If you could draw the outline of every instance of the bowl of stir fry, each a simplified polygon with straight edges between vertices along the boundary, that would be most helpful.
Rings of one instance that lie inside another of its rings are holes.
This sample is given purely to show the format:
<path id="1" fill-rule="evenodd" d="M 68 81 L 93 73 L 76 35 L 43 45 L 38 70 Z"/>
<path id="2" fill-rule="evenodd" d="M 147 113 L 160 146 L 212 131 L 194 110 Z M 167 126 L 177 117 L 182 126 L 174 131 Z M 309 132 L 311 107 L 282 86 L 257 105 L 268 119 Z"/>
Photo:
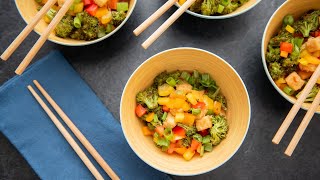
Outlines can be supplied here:
<path id="1" fill-rule="evenodd" d="M 249 97 L 244 84 L 239 76 L 231 66 L 219 57 L 207 51 L 191 48 L 178 48 L 162 52 L 145 61 L 133 74 L 128 81 L 122 95 L 120 109 L 121 125 L 127 141 L 135 153 L 144 161 L 151 166 L 166 173 L 177 175 L 195 175 L 204 173 L 219 167 L 234 155 L 244 140 L 250 123 L 250 106 Z"/>
<path id="2" fill-rule="evenodd" d="M 237 16 L 248 11 L 260 2 L 262 0 L 196 0 L 186 12 L 194 16 L 206 19 L 223 19 L 230 18 L 236 16 Z M 179 7 L 187 1 L 188 0 L 177 0 L 179 1 L 175 4 Z"/>
<path id="3" fill-rule="evenodd" d="M 301 92 L 315 70 L 320 63 L 320 4 L 317 0 L 305 1 L 291 0 L 284 3 L 274 14 L 269 21 L 269 22 L 264 33 L 262 44 L 262 56 L 264 68 L 270 81 L 280 94 L 291 103 L 295 103 Z M 308 109 L 320 88 L 320 78 L 307 97 L 302 107 L 304 109 Z M 320 113 L 320 107 L 317 112 Z"/>
<path id="4" fill-rule="evenodd" d="M 58 44 L 69 46 L 80 46 L 92 44 L 103 40 L 109 37 L 118 31 L 123 26 L 130 16 L 136 4 L 136 0 L 75 0 L 69 10 L 50 35 L 48 39 L 49 40 Z M 48 0 L 15 0 L 18 9 L 23 19 L 28 23 L 29 23 L 36 14 Z M 66 0 L 57 0 L 56 4 L 47 12 L 43 18 L 34 29 L 39 35 L 44 31 L 55 16 Z"/>

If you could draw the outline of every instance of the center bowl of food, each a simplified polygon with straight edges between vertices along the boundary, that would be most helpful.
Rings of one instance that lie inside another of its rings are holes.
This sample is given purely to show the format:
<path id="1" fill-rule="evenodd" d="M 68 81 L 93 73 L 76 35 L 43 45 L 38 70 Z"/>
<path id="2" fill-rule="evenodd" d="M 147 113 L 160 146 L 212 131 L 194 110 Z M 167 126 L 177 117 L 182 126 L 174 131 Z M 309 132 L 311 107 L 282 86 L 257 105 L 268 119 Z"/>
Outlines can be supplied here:
<path id="1" fill-rule="evenodd" d="M 136 4 L 136 0 L 74 0 L 74 1 L 66 15 L 62 19 L 55 29 L 50 35 L 48 39 L 49 40 L 58 44 L 70 46 L 82 46 L 96 43 L 109 37 L 119 30 L 123 26 L 130 16 Z M 30 23 L 37 13 L 48 0 L 15 0 L 15 2 L 20 14 L 26 23 Z M 48 27 L 48 25 L 62 6 L 66 0 L 57 0 L 56 4 L 49 10 L 34 29 L 39 35 Z"/>
<path id="2" fill-rule="evenodd" d="M 230 18 L 236 16 L 237 16 L 248 11 L 258 4 L 261 0 L 195 0 L 195 3 L 191 5 L 191 6 L 186 12 L 194 16 L 206 19 L 223 19 Z M 177 0 L 179 1 L 175 4 L 179 7 L 187 1 L 188 0 Z"/>
<path id="3" fill-rule="evenodd" d="M 262 42 L 262 58 L 265 71 L 270 81 L 279 93 L 290 102 L 294 104 L 301 93 L 304 87 L 317 67 L 320 63 L 320 4 L 318 0 L 303 1 L 297 0 L 289 0 L 284 3 L 272 16 L 265 30 Z M 316 84 L 308 95 L 302 108 L 307 110 L 310 106 L 320 88 L 320 80 L 319 78 Z M 320 113 L 320 107 L 316 112 Z"/>
<path id="4" fill-rule="evenodd" d="M 127 141 L 135 153 L 145 162 L 156 169 L 166 173 L 184 176 L 201 174 L 219 167 L 233 156 L 239 148 L 245 138 L 250 122 L 250 106 L 249 97 L 244 84 L 239 76 L 231 66 L 219 57 L 207 51 L 191 48 L 177 48 L 162 52 L 150 58 L 137 68 L 128 81 L 122 95 L 120 109 L 121 125 Z"/>

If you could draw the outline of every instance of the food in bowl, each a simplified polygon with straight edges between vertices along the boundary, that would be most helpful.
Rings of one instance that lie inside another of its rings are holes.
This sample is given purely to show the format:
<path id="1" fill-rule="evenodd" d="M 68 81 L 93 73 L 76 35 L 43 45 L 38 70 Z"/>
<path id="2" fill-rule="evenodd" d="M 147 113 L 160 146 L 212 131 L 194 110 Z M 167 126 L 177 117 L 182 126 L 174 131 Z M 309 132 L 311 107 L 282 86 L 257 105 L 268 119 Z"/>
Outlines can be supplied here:
<path id="1" fill-rule="evenodd" d="M 67 13 L 59 23 L 55 29 L 55 35 L 62 38 L 69 38 L 77 40 L 84 40 L 88 41 L 96 39 L 101 38 L 110 33 L 125 20 L 127 12 L 129 8 L 129 0 L 74 0 L 73 4 Z M 65 1 L 66 0 L 58 0 L 56 4 L 50 9 L 44 17 L 44 21 L 49 24 L 54 17 L 57 12 L 61 8 Z M 48 1 L 46 0 L 35 0 L 39 5 L 39 9 Z"/>
<path id="2" fill-rule="evenodd" d="M 195 3 L 193 3 L 189 9 L 191 11 L 200 14 L 208 16 L 220 15 L 224 15 L 229 14 L 233 12 L 245 3 L 249 1 L 247 0 L 196 0 Z M 178 1 L 181 6 L 183 4 L 187 1 L 185 0 L 180 0 Z"/>
<path id="3" fill-rule="evenodd" d="M 290 96 L 299 97 L 304 86 L 307 82 L 320 63 L 320 10 L 314 10 L 306 13 L 299 19 L 295 20 L 292 15 L 288 15 L 283 18 L 283 25 L 277 35 L 271 38 L 268 44 L 267 52 L 265 57 L 270 75 L 278 87 L 285 93 Z M 320 88 L 320 78 L 307 97 L 306 102 L 312 102 Z"/>
<path id="4" fill-rule="evenodd" d="M 153 136 L 153 140 L 156 146 L 169 154 L 176 153 L 183 156 L 184 160 L 191 160 L 196 152 L 202 157 L 205 152 L 211 152 L 214 146 L 218 145 L 226 136 L 228 129 L 228 123 L 225 116 L 227 108 L 227 102 L 225 98 L 222 94 L 219 87 L 209 74 L 204 73 L 202 74 L 195 70 L 193 72 L 183 71 L 163 72 L 154 79 L 153 84 L 136 95 L 137 104 L 135 110 L 136 115 L 146 124 L 142 128 L 143 134 L 147 136 Z"/>

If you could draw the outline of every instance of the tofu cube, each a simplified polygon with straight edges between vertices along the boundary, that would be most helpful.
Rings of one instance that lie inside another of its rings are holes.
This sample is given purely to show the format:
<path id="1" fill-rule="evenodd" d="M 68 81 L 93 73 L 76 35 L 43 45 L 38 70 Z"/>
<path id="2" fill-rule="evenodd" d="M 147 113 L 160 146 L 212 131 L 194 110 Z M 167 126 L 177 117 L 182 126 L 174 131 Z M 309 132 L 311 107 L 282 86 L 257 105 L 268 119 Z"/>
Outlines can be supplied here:
<path id="1" fill-rule="evenodd" d="M 302 87 L 305 83 L 306 82 L 302 79 L 301 78 L 296 72 L 292 72 L 290 75 L 285 78 L 285 80 L 290 88 L 291 88 L 296 91 L 302 88 Z"/>
<path id="2" fill-rule="evenodd" d="M 212 123 L 211 118 L 213 117 L 209 116 L 206 116 L 201 119 L 197 120 L 196 121 L 196 125 L 197 131 L 201 131 L 212 127 Z"/>
<path id="3" fill-rule="evenodd" d="M 309 39 L 306 44 L 307 50 L 312 53 L 313 52 L 319 51 L 320 49 L 320 37 L 316 37 L 318 38 L 309 38 Z"/>

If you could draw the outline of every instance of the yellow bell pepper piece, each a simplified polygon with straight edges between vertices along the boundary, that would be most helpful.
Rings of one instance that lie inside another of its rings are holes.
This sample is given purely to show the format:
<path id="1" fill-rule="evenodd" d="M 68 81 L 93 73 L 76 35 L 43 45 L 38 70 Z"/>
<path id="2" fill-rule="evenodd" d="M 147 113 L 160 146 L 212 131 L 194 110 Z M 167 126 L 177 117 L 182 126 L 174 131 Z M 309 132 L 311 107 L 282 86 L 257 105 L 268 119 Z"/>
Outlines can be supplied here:
<path id="1" fill-rule="evenodd" d="M 320 64 L 320 60 L 317 58 L 309 54 L 305 56 L 304 57 L 304 58 L 308 63 L 313 64 L 317 64 L 315 65 Z"/>
<path id="2" fill-rule="evenodd" d="M 192 94 L 193 94 L 197 101 L 202 102 L 203 102 L 203 99 L 204 91 L 200 91 L 192 90 Z"/>
<path id="3" fill-rule="evenodd" d="M 158 104 L 161 105 L 166 105 L 170 103 L 170 98 L 163 97 L 159 97 L 158 100 Z"/>
<path id="4" fill-rule="evenodd" d="M 175 91 L 170 94 L 170 98 L 178 98 L 186 100 L 186 93 L 185 92 L 180 90 L 177 90 Z"/>
<path id="5" fill-rule="evenodd" d="M 189 111 L 191 107 L 190 107 L 189 103 L 185 102 L 184 102 L 182 106 L 183 111 Z"/>
<path id="6" fill-rule="evenodd" d="M 174 151 L 179 154 L 182 155 L 187 151 L 187 148 L 186 147 L 183 147 L 179 148 L 174 148 Z"/>
<path id="7" fill-rule="evenodd" d="M 100 20 L 102 24 L 106 25 L 107 24 L 110 22 L 111 22 L 112 18 L 112 14 L 111 11 L 108 11 L 107 14 L 103 15 Z"/>
<path id="8" fill-rule="evenodd" d="M 142 129 L 142 131 L 145 136 L 149 136 L 153 135 L 153 132 L 149 130 L 150 129 L 146 126 L 143 126 Z"/>
<path id="9" fill-rule="evenodd" d="M 73 9 L 74 13 L 78 13 L 82 12 L 84 7 L 84 3 L 82 2 L 75 4 L 74 7 L 74 11 Z"/>
<path id="10" fill-rule="evenodd" d="M 100 7 L 102 8 L 98 8 L 97 13 L 96 11 L 95 17 L 100 18 L 108 13 L 108 11 L 107 7 Z"/>
<path id="11" fill-rule="evenodd" d="M 181 5 L 182 5 L 187 1 L 185 0 L 180 0 L 177 2 Z"/>
<path id="12" fill-rule="evenodd" d="M 189 93 L 186 95 L 188 101 L 193 105 L 196 105 L 197 103 L 197 101 L 194 95 L 195 94 Z"/>
<path id="13" fill-rule="evenodd" d="M 214 101 L 213 110 L 214 113 L 218 115 L 219 114 L 221 113 L 221 106 L 222 106 L 220 102 L 216 101 Z"/>
<path id="14" fill-rule="evenodd" d="M 44 21 L 48 24 L 50 24 L 51 20 L 50 18 L 49 18 L 45 15 L 43 18 Z"/>
<path id="15" fill-rule="evenodd" d="M 214 108 L 214 102 L 211 98 L 206 95 L 203 96 L 203 101 L 206 105 L 208 109 L 213 110 Z"/>
<path id="16" fill-rule="evenodd" d="M 151 122 L 154 118 L 154 113 L 152 112 L 153 113 L 149 113 L 146 118 L 147 123 L 148 122 Z"/>
<path id="17" fill-rule="evenodd" d="M 183 106 L 186 102 L 186 101 L 182 99 L 176 98 L 175 100 L 174 98 L 173 104 L 173 108 L 179 109 L 183 107 Z"/>
<path id="18" fill-rule="evenodd" d="M 183 119 L 182 123 L 187 125 L 189 126 L 192 126 L 194 123 L 196 117 L 194 115 L 187 113 L 185 113 L 184 116 L 184 121 Z"/>
<path id="19" fill-rule="evenodd" d="M 312 54 L 314 57 L 315 57 L 319 58 L 320 56 L 320 51 L 317 51 Z"/>
<path id="20" fill-rule="evenodd" d="M 310 55 L 310 54 L 307 50 L 303 50 L 300 54 L 300 58 L 301 56 L 302 58 L 306 56 L 306 55 Z"/>
<path id="21" fill-rule="evenodd" d="M 286 58 L 288 57 L 288 52 L 285 51 L 281 51 L 280 54 L 281 57 Z"/>
<path id="22" fill-rule="evenodd" d="M 309 64 L 307 60 L 303 58 L 302 57 L 299 61 L 300 64 L 304 65 L 308 65 Z"/>
<path id="23" fill-rule="evenodd" d="M 189 147 L 183 155 L 184 159 L 188 161 L 191 160 L 195 153 L 195 151 L 190 149 Z"/>
<path id="24" fill-rule="evenodd" d="M 176 113 L 175 120 L 175 122 L 179 123 L 177 122 L 183 122 L 183 121 L 185 117 L 184 113 Z"/>
<path id="25" fill-rule="evenodd" d="M 292 26 L 288 25 L 287 25 L 285 29 L 290 33 L 292 33 L 292 35 L 295 31 L 295 30 Z"/>
<path id="26" fill-rule="evenodd" d="M 161 96 L 169 96 L 175 89 L 171 86 L 167 84 L 164 84 L 158 87 L 158 94 Z"/>

